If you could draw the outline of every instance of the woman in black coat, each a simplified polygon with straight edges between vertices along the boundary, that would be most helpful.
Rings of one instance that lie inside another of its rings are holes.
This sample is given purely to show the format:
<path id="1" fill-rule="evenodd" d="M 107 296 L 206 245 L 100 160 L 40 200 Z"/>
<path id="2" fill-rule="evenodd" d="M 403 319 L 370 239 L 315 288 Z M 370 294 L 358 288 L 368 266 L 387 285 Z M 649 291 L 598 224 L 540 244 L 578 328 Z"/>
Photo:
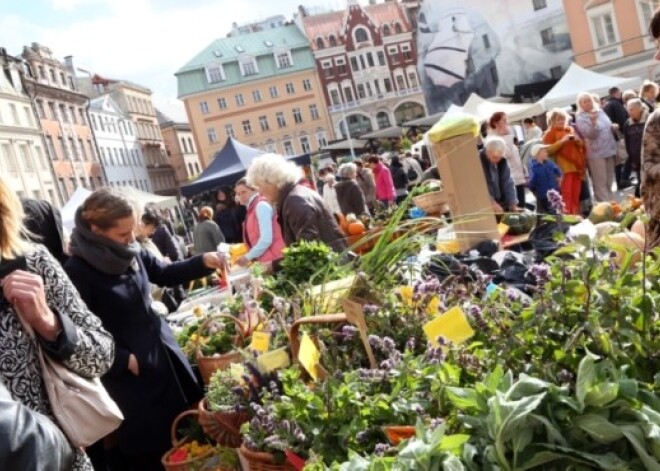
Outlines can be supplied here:
<path id="1" fill-rule="evenodd" d="M 125 419 L 117 432 L 118 447 L 124 463 L 122 470 L 161 470 L 160 458 L 170 446 L 169 430 L 176 415 L 189 407 L 202 397 L 202 391 L 184 355 L 178 346 L 168 325 L 151 308 L 150 282 L 160 286 L 175 286 L 210 274 L 213 268 L 219 268 L 222 262 L 216 253 L 206 253 L 184 261 L 163 264 L 136 243 L 133 234 L 135 218 L 131 204 L 122 196 L 108 189 L 100 189 L 91 194 L 76 214 L 76 225 L 71 238 L 71 256 L 65 266 L 66 271 L 91 311 L 99 317 L 116 342 L 116 353 L 112 367 L 102 380 L 108 391 L 123 412 Z"/>
<path id="2" fill-rule="evenodd" d="M 409 181 L 407 177 L 405 169 L 398 156 L 393 156 L 390 161 L 390 169 L 396 193 L 396 201 L 398 205 L 405 200 L 408 194 L 407 190 Z"/>

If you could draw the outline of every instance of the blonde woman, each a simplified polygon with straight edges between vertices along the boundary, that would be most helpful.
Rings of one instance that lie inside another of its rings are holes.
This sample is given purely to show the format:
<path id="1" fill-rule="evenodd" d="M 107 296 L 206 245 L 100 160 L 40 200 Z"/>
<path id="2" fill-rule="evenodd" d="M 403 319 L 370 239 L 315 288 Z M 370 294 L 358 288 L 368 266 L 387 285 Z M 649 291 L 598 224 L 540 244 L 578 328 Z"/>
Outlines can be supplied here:
<path id="1" fill-rule="evenodd" d="M 595 202 L 607 202 L 613 200 L 612 188 L 615 178 L 615 163 L 617 151 L 617 145 L 614 135 L 613 124 L 605 112 L 599 106 L 592 95 L 588 93 L 582 93 L 577 96 L 576 130 L 586 144 L 586 151 L 587 163 L 593 186 Z"/>
<path id="2" fill-rule="evenodd" d="M 660 87 L 654 82 L 645 79 L 640 89 L 640 97 L 650 113 L 652 113 L 656 108 L 657 98 L 659 93 Z"/>
<path id="3" fill-rule="evenodd" d="M 61 362 L 72 371 L 86 377 L 98 377 L 106 373 L 112 364 L 115 352 L 113 339 L 102 326 L 100 320 L 90 312 L 59 263 L 43 246 L 28 243 L 21 235 L 22 207 L 16 195 L 0 175 L 0 258 L 4 269 L 0 283 L 2 290 L 0 294 L 0 383 L 4 383 L 13 398 L 30 409 L 45 415 L 56 421 L 46 394 L 39 364 L 37 345 L 26 333 L 17 316 L 17 311 L 21 312 L 25 320 L 33 329 L 44 353 Z M 35 450 L 35 469 L 47 469 L 47 463 L 60 460 L 59 456 L 49 456 L 46 450 Z M 92 465 L 83 450 L 77 449 L 72 470 L 92 471 Z M 13 271 L 6 267 L 12 263 L 22 267 Z M 3 462 L 7 469 L 25 469 Z M 9 445 L 0 443 L 0 448 L 5 448 Z"/>
<path id="4" fill-rule="evenodd" d="M 567 214 L 580 215 L 580 193 L 582 181 L 585 175 L 586 165 L 584 143 L 572 127 L 568 125 L 569 119 L 568 113 L 564 109 L 556 108 L 548 112 L 547 119 L 549 126 L 543 137 L 543 143 L 549 145 L 548 151 L 555 159 L 562 173 L 561 193 L 565 203 Z"/>

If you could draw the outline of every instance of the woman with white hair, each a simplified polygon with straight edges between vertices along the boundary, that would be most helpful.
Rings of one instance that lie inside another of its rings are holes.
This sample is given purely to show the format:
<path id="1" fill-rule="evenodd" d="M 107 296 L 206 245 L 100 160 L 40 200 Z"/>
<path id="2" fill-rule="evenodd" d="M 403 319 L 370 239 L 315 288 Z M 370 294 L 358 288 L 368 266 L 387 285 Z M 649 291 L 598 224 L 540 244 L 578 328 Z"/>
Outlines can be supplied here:
<path id="1" fill-rule="evenodd" d="M 484 149 L 480 152 L 480 157 L 494 212 L 500 214 L 506 211 L 518 211 L 518 196 L 516 192 L 516 188 L 507 159 L 503 158 L 507 148 L 506 141 L 502 138 L 498 136 L 488 136 L 484 142 Z"/>
<path id="2" fill-rule="evenodd" d="M 336 188 L 337 183 L 335 176 L 332 172 L 328 172 L 323 178 L 325 183 L 322 191 L 323 195 L 323 199 L 327 206 L 330 210 L 332 214 L 336 214 L 341 212 L 337 197 Z"/>
<path id="3" fill-rule="evenodd" d="M 617 146 L 613 131 L 613 124 L 605 112 L 601 109 L 590 93 L 585 93 L 578 94 L 577 103 L 576 126 L 578 133 L 584 140 L 586 148 L 587 163 L 593 186 L 595 202 L 610 202 L 613 198 L 612 188 L 615 178 L 615 162 L 617 151 Z"/>
<path id="4" fill-rule="evenodd" d="M 339 167 L 339 174 L 341 181 L 335 186 L 338 203 L 342 213 L 347 214 L 353 213 L 357 216 L 367 213 L 365 198 L 359 185 L 356 180 L 357 176 L 357 166 L 353 163 L 345 163 Z"/>
<path id="5" fill-rule="evenodd" d="M 302 170 L 293 163 L 285 160 L 282 156 L 274 154 L 266 154 L 254 159 L 247 172 L 246 178 L 250 185 L 258 188 L 261 194 L 272 204 L 277 204 L 278 216 L 285 242 L 287 246 L 303 240 L 311 241 L 320 240 L 337 252 L 341 252 L 346 249 L 346 243 L 334 217 L 318 193 L 301 184 L 303 176 Z"/>

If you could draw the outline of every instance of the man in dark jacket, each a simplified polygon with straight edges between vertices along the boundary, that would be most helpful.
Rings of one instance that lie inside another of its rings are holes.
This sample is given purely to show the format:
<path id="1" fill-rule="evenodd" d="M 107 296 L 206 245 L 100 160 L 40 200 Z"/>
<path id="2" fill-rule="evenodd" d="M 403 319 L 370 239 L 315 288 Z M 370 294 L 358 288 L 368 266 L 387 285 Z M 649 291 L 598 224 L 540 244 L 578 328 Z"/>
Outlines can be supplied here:
<path id="1" fill-rule="evenodd" d="M 629 117 L 628 112 L 622 100 L 622 91 L 617 87 L 612 87 L 609 91 L 609 96 L 603 109 L 612 122 L 618 126 L 618 130 L 621 131 Z M 630 183 L 623 178 L 625 164 L 617 164 L 615 168 L 617 186 L 620 190 Z"/>
<path id="2" fill-rule="evenodd" d="M 48 250 L 61 264 L 65 263 L 67 257 L 64 251 L 63 236 L 60 211 L 47 201 L 23 198 L 21 201 L 24 213 L 24 217 L 23 224 L 29 232 L 29 236 L 34 242 L 43 244 Z"/>
<path id="3" fill-rule="evenodd" d="M 648 112 L 646 107 L 640 99 L 635 98 L 628 101 L 627 106 L 629 114 L 629 118 L 624 125 L 622 129 L 627 152 L 629 157 L 624 168 L 623 178 L 627 180 L 631 178 L 632 172 L 638 174 L 634 182 L 635 186 L 635 196 L 640 197 L 640 179 L 639 175 L 641 159 L 642 143 L 645 124 L 648 117 Z"/>
<path id="4" fill-rule="evenodd" d="M 182 258 L 173 235 L 169 230 L 165 224 L 162 224 L 162 218 L 160 223 L 152 236 L 152 241 L 159 249 L 163 256 L 168 257 L 172 261 L 177 261 Z"/>
<path id="5" fill-rule="evenodd" d="M 339 170 L 339 174 L 342 180 L 335 185 L 336 194 L 339 206 L 344 215 L 353 213 L 356 216 L 360 216 L 366 213 L 367 209 L 364 196 L 356 180 L 357 176 L 357 166 L 353 163 L 345 163 L 340 166 Z"/>
<path id="6" fill-rule="evenodd" d="M 65 471 L 71 469 L 73 458 L 72 450 L 66 438 L 61 431 L 48 417 L 32 410 L 18 401 L 14 400 L 2 382 L 0 382 L 0 469 L 4 470 Z"/>
<path id="7" fill-rule="evenodd" d="M 480 153 L 480 157 L 485 177 L 495 213 L 501 213 L 505 211 L 518 211 L 516 189 L 507 160 L 503 158 L 506 147 L 505 141 L 499 137 L 489 137 L 484 142 L 484 148 Z"/>

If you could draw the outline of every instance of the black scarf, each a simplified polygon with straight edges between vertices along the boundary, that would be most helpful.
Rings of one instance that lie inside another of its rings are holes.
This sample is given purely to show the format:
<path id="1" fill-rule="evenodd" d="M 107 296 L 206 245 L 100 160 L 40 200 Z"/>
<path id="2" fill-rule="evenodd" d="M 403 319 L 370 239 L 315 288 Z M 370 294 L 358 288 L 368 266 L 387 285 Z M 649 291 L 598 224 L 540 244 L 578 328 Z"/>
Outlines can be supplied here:
<path id="1" fill-rule="evenodd" d="M 136 258 L 140 252 L 140 245 L 135 241 L 128 245 L 120 244 L 93 232 L 87 223 L 82 220 L 82 209 L 80 208 L 76 211 L 75 220 L 75 225 L 71 237 L 70 249 L 72 254 L 80 257 L 86 261 L 96 269 L 103 273 L 113 275 L 119 275 L 125 273 L 130 267 L 137 271 L 137 263 Z"/>

